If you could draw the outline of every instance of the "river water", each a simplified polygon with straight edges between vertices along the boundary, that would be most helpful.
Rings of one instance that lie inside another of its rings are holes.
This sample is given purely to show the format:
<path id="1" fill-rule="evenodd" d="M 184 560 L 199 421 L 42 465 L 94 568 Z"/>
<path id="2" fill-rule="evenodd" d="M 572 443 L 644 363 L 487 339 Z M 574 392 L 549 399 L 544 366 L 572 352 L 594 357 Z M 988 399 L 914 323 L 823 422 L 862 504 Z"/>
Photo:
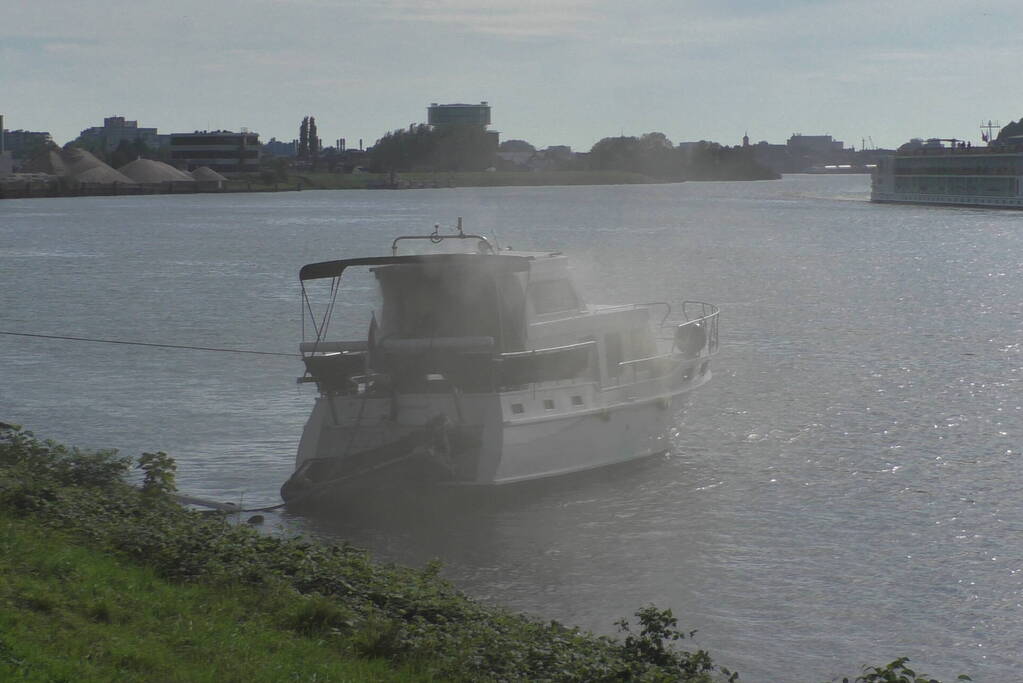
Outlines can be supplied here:
<path id="1" fill-rule="evenodd" d="M 293 352 L 301 330 L 297 271 L 304 262 L 386 253 L 393 235 L 424 232 L 462 216 L 469 231 L 496 234 L 504 246 L 562 250 L 571 256 L 589 302 L 699 299 L 720 305 L 722 345 L 712 382 L 698 391 L 679 425 L 673 453 L 629 470 L 545 487 L 508 500 L 408 518 L 328 521 L 271 515 L 268 524 L 350 539 L 383 559 L 416 565 L 440 557 L 447 576 L 471 595 L 604 633 L 645 602 L 672 608 L 685 629 L 698 629 L 695 642 L 748 681 L 826 680 L 907 654 L 915 668 L 945 679 L 967 672 L 977 681 L 1016 681 L 1023 659 L 1023 441 L 1023 214 L 985 210 L 871 205 L 866 176 L 788 176 L 779 181 L 645 186 L 463 189 L 6 200 L 0 203 L 0 331 Z M 176 458 L 181 491 L 252 506 L 274 503 L 287 475 L 315 389 L 294 383 L 302 368 L 296 359 L 0 336 L 0 420 L 20 423 L 37 434 L 87 447 L 116 447 L 131 455 L 162 449 Z"/>

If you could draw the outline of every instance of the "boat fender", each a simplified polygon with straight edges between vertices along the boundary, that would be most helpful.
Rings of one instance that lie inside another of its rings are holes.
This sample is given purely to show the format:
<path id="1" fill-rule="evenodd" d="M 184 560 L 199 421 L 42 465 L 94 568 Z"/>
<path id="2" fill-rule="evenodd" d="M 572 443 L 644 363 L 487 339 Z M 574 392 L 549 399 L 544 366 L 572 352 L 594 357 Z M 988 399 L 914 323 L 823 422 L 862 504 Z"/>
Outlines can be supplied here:
<path id="1" fill-rule="evenodd" d="M 693 358 L 697 357 L 706 344 L 706 332 L 702 322 L 682 324 L 676 328 L 674 339 L 675 347 L 687 358 Z"/>

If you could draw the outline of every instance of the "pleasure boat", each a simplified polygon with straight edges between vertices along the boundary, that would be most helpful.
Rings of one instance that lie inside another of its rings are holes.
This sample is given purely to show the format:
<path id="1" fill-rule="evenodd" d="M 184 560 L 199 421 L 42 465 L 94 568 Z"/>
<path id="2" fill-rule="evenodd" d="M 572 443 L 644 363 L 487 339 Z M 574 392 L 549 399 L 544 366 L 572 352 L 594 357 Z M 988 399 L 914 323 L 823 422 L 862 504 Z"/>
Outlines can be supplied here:
<path id="1" fill-rule="evenodd" d="M 689 300 L 674 307 L 665 302 L 618 305 L 588 305 L 571 277 L 568 258 L 560 252 L 526 252 L 497 249 L 485 236 L 464 233 L 459 218 L 456 233 L 401 236 L 393 240 L 391 255 L 312 263 L 301 268 L 304 372 L 299 383 L 315 383 L 319 393 L 300 440 L 294 472 L 280 492 L 288 505 L 328 502 L 348 490 L 373 490 L 382 486 L 500 486 L 591 470 L 667 452 L 669 431 L 677 424 L 685 396 L 711 379 L 710 361 L 718 349 L 718 307 Z M 366 332 L 356 340 L 336 340 L 328 334 L 332 318 L 348 316 L 341 280 L 358 269 L 364 272 L 351 297 L 367 300 L 370 287 L 376 289 L 378 307 L 356 325 Z M 418 239 L 444 252 L 398 254 Z"/>

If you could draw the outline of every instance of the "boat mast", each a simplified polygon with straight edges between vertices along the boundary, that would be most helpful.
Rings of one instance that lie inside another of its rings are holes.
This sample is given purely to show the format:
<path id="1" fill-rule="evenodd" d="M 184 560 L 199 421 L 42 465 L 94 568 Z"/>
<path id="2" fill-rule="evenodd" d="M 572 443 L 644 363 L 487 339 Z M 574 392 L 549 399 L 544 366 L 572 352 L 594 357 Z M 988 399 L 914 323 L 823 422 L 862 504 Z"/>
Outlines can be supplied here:
<path id="1" fill-rule="evenodd" d="M 989 119 L 985 125 L 982 121 L 980 126 L 982 133 L 982 140 L 990 145 L 993 139 L 993 135 L 992 131 L 995 129 L 1000 129 L 1001 125 L 997 122 L 993 122 Z"/>

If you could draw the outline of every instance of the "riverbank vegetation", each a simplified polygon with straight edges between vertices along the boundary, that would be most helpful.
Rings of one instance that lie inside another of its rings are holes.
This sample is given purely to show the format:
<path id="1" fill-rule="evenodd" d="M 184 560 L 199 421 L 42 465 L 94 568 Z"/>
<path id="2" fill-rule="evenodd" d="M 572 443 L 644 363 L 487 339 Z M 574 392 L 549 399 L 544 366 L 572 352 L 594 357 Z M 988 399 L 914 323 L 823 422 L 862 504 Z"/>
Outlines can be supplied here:
<path id="1" fill-rule="evenodd" d="M 621 620 L 619 640 L 485 605 L 462 594 L 439 576 L 437 563 L 414 569 L 376 563 L 358 548 L 267 535 L 227 517 L 185 509 L 173 499 L 175 462 L 163 453 L 144 454 L 137 462 L 111 451 L 86 452 L 37 438 L 17 427 L 0 423 L 0 679 L 28 681 L 97 681 L 120 680 L 203 681 L 358 680 L 393 681 L 734 681 L 738 676 L 714 663 L 707 651 L 683 649 L 693 634 L 682 632 L 670 611 L 648 606 L 637 611 L 634 622 Z M 901 659 L 885 667 L 866 670 L 857 682 L 923 683 Z"/>
<path id="2" fill-rule="evenodd" d="M 275 186 L 279 189 L 406 189 L 472 187 L 530 186 L 607 185 L 640 184 L 663 182 L 642 174 L 624 171 L 542 171 L 532 172 L 482 171 L 363 173 L 353 173 L 347 174 L 303 171 L 288 174 L 284 182 L 265 181 L 253 185 L 253 189 L 271 189 Z"/>
<path id="3" fill-rule="evenodd" d="M 628 136 L 609 137 L 596 142 L 587 154 L 555 153 L 560 150 L 528 153 L 529 144 L 520 140 L 506 141 L 504 151 L 514 152 L 524 164 L 516 175 L 530 175 L 536 171 L 625 173 L 647 178 L 646 182 L 678 182 L 690 180 L 750 180 L 775 179 L 781 176 L 756 162 L 751 147 L 729 147 L 705 141 L 676 146 L 661 132 L 651 132 L 638 137 Z M 495 136 L 479 126 L 446 126 L 441 128 L 419 125 L 385 134 L 369 151 L 369 169 L 387 173 L 425 171 L 437 173 L 465 171 L 508 170 L 515 166 L 499 155 Z"/>
<path id="4" fill-rule="evenodd" d="M 684 638 L 670 612 L 644 607 L 621 641 L 488 606 L 464 596 L 438 575 L 439 565 L 431 564 L 419 570 L 375 563 L 359 548 L 266 535 L 219 514 L 210 515 L 184 509 L 173 499 L 173 461 L 163 454 L 146 454 L 136 463 L 111 451 L 87 452 L 36 439 L 31 433 L 3 424 L 0 435 L 0 680 L 145 680 L 152 671 L 162 680 L 440 680 L 711 681 L 729 677 L 705 652 L 676 649 L 673 643 Z M 140 488 L 127 482 L 132 470 L 141 476 Z"/>

